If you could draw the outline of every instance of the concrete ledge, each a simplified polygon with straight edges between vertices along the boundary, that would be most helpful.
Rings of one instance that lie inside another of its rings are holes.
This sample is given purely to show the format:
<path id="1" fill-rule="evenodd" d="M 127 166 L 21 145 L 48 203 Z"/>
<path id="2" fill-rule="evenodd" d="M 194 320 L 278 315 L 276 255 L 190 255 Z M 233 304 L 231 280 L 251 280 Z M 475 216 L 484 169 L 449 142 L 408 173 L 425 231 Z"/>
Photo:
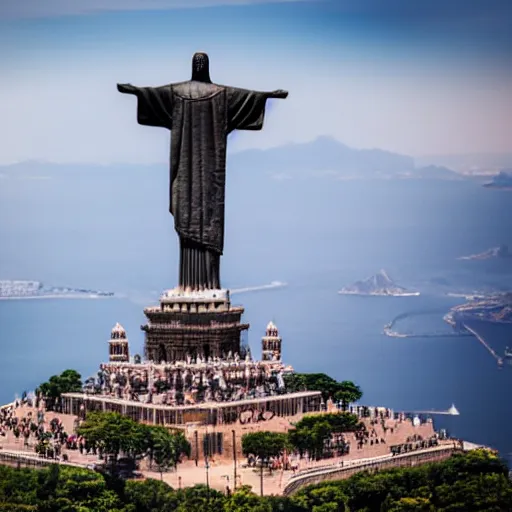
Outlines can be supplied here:
<path id="1" fill-rule="evenodd" d="M 405 454 L 390 456 L 384 459 L 380 456 L 377 460 L 369 461 L 367 460 L 360 463 L 352 463 L 345 467 L 339 466 L 335 466 L 328 468 L 323 467 L 317 471 L 313 470 L 309 470 L 303 475 L 299 474 L 292 478 L 287 484 L 283 491 L 284 496 L 289 496 L 295 493 L 302 488 L 314 484 L 318 484 L 326 481 L 341 480 L 346 479 L 357 473 L 364 471 L 376 472 L 376 471 L 401 467 L 412 467 L 418 465 L 446 460 L 454 454 L 462 450 L 453 446 L 444 445 L 426 450 L 421 450 Z"/>
<path id="2" fill-rule="evenodd" d="M 41 468 L 50 466 L 56 464 L 82 468 L 86 468 L 88 465 L 62 461 L 55 459 L 50 459 L 39 457 L 35 454 L 20 452 L 13 452 L 0 450 L 0 465 L 4 466 L 8 466 L 16 468 Z"/>

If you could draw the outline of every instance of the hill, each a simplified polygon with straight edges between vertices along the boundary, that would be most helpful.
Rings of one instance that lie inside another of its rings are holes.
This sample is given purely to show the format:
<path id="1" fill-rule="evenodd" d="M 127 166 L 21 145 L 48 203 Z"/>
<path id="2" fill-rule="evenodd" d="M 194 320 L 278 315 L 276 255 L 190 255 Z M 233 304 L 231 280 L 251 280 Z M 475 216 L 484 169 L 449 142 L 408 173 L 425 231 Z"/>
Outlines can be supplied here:
<path id="1" fill-rule="evenodd" d="M 491 182 L 484 184 L 484 187 L 488 188 L 492 188 L 512 190 L 512 168 L 503 170 L 492 178 Z"/>
<path id="2" fill-rule="evenodd" d="M 507 245 L 499 245 L 501 246 L 491 248 L 481 253 L 476 254 L 467 256 L 463 256 L 458 258 L 460 260 L 485 260 L 494 259 L 507 260 L 512 259 L 512 254 L 509 250 Z"/>
<path id="3" fill-rule="evenodd" d="M 462 180 L 465 178 L 456 172 L 444 166 L 429 165 L 424 167 L 420 167 L 416 169 L 411 177 L 419 179 L 427 179 L 450 180 Z"/>
<path id="4" fill-rule="evenodd" d="M 298 144 L 294 143 L 263 150 L 259 149 L 246 150 L 228 155 L 228 168 L 245 172 L 257 171 L 260 177 L 262 171 L 276 179 L 280 179 L 324 177 L 333 180 L 360 179 L 416 179 L 449 180 L 464 179 L 460 175 L 446 167 L 432 165 L 417 168 L 412 157 L 379 149 L 354 149 L 330 137 L 322 136 L 312 141 Z M 78 174 L 99 174 L 106 172 L 113 174 L 137 171 L 154 171 L 168 165 L 164 162 L 160 164 L 134 164 L 118 163 L 105 165 L 92 163 L 66 164 L 37 161 L 26 161 L 15 164 L 0 166 L 0 178 L 14 176 L 26 179 L 40 179 L 60 176 L 71 171 Z"/>
<path id="5" fill-rule="evenodd" d="M 264 150 L 254 149 L 236 153 L 230 156 L 229 165 L 235 169 L 258 170 L 264 169 L 273 174 L 286 175 L 287 178 L 323 175 L 336 180 L 353 179 L 387 179 L 392 178 L 411 179 L 462 179 L 461 175 L 445 167 L 429 166 L 417 168 L 412 157 L 379 149 L 354 149 L 330 137 L 322 136 L 312 141 L 299 144 L 290 144 Z"/>
<path id="6" fill-rule="evenodd" d="M 378 273 L 366 279 L 358 281 L 349 286 L 342 288 L 339 292 L 340 294 L 349 295 L 390 296 L 415 296 L 419 295 L 419 292 L 412 292 L 403 287 L 398 285 L 390 278 L 385 270 L 380 270 Z"/>
<path id="7" fill-rule="evenodd" d="M 264 150 L 255 149 L 233 154 L 229 164 L 235 168 L 259 170 L 263 169 L 273 172 L 290 172 L 300 175 L 311 173 L 328 172 L 334 177 L 343 178 L 364 178 L 404 174 L 415 170 L 414 161 L 412 157 L 401 155 L 378 149 L 353 149 L 332 138 L 324 136 L 303 144 L 290 144 Z"/>

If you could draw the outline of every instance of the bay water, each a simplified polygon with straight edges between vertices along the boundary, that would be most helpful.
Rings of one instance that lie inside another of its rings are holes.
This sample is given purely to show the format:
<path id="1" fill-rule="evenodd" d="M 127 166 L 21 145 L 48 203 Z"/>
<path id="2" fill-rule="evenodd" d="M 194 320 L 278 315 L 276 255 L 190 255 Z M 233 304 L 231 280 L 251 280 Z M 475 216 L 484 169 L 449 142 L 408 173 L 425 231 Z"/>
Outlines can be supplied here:
<path id="1" fill-rule="evenodd" d="M 275 180 L 267 187 L 235 193 L 233 183 L 243 178 L 233 177 L 227 200 L 227 242 L 221 270 L 226 287 L 235 288 L 260 285 L 276 280 L 288 283 L 286 287 L 232 295 L 232 302 L 246 307 L 245 318 L 251 325 L 249 341 L 254 357 L 260 357 L 260 340 L 270 319 L 276 323 L 283 338 L 283 358 L 299 372 L 324 372 L 339 380 L 353 380 L 363 388 L 365 405 L 382 405 L 405 411 L 444 410 L 454 403 L 461 413 L 459 417 L 435 416 L 436 425 L 463 439 L 496 447 L 506 459 L 512 450 L 509 426 L 512 420 L 512 367 L 505 365 L 502 369 L 474 337 L 442 337 L 388 338 L 382 333 L 384 325 L 403 312 L 431 312 L 411 316 L 395 327 L 414 333 L 451 332 L 442 319 L 444 312 L 465 301 L 445 294 L 463 289 L 505 289 L 511 286 L 512 268 L 499 262 L 457 261 L 457 257 L 478 252 L 503 243 L 512 244 L 512 194 L 487 190 L 473 182 L 404 181 L 311 183 Z M 50 285 L 63 285 L 119 292 L 119 299 L 57 299 L 0 301 L 0 400 L 3 404 L 67 368 L 76 368 L 84 378 L 96 372 L 100 362 L 107 359 L 110 330 L 117 321 L 127 329 L 132 354 L 143 352 L 143 307 L 157 303 L 160 290 L 173 287 L 177 273 L 177 246 L 170 217 L 165 211 L 163 196 L 153 201 L 153 191 L 137 205 L 135 192 L 96 182 L 96 198 L 88 204 L 80 200 L 82 192 L 49 182 L 26 185 L 9 207 L 11 218 L 0 217 L 0 237 L 4 250 L 0 256 L 1 279 L 39 279 Z M 398 284 L 423 292 L 419 297 L 362 297 L 338 295 L 339 288 L 377 272 L 383 267 Z M 512 346 L 512 331 L 509 326 L 479 325 L 483 336 L 502 354 L 506 344 Z M 2 186 L 0 200 L 14 197 Z"/>

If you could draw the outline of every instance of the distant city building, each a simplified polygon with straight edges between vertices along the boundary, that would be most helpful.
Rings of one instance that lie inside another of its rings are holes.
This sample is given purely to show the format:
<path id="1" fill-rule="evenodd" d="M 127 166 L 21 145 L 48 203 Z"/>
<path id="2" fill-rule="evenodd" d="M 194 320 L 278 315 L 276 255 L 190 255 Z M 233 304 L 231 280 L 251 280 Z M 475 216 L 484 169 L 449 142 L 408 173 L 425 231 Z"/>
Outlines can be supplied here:
<path id="1" fill-rule="evenodd" d="M 25 297 L 34 296 L 39 294 L 43 286 L 41 282 L 37 281 L 5 280 L 0 280 L 0 297 Z"/>

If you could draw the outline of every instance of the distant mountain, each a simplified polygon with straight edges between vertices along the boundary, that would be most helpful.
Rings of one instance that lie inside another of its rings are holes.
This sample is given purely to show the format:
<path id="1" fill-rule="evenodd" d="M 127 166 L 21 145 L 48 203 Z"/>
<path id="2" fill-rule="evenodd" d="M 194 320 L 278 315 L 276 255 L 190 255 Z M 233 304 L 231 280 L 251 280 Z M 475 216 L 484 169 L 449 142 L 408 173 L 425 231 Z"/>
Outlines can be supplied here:
<path id="1" fill-rule="evenodd" d="M 364 280 L 358 281 L 349 286 L 342 288 L 338 294 L 355 295 L 388 296 L 415 296 L 419 295 L 419 292 L 412 292 L 403 287 L 398 285 L 390 278 L 385 270 L 380 270 L 378 273 Z"/>
<path id="2" fill-rule="evenodd" d="M 430 166 L 421 167 L 416 169 L 412 177 L 423 179 L 452 180 L 462 180 L 465 178 L 458 173 L 446 167 L 442 166 L 428 165 Z"/>
<path id="3" fill-rule="evenodd" d="M 425 179 L 446 180 L 463 179 L 460 175 L 445 167 L 431 166 L 416 168 L 412 157 L 378 149 L 353 149 L 330 137 L 322 136 L 310 142 L 284 145 L 264 150 L 256 149 L 247 150 L 228 155 L 227 169 L 241 170 L 245 173 L 252 171 L 266 172 L 275 179 L 322 177 L 332 180 L 361 179 Z M 14 176 L 25 179 L 40 179 L 65 175 L 69 175 L 69 171 L 86 174 L 107 172 L 111 174 L 124 174 L 128 171 L 138 171 L 150 172 L 167 167 L 169 163 L 151 164 L 124 164 L 118 163 L 105 165 L 101 164 L 65 164 L 40 161 L 26 161 L 10 165 L 0 166 L 0 175 Z"/>
<path id="4" fill-rule="evenodd" d="M 512 254 L 509 250 L 507 245 L 500 245 L 500 246 L 489 249 L 481 253 L 476 254 L 467 256 L 463 256 L 458 258 L 460 260 L 477 260 L 500 259 L 512 259 Z"/>
<path id="5" fill-rule="evenodd" d="M 469 153 L 470 154 L 434 155 L 415 157 L 416 165 L 421 166 L 433 164 L 447 167 L 459 173 L 476 175 L 489 174 L 494 174 L 499 169 L 512 167 L 512 153 Z"/>
<path id="6" fill-rule="evenodd" d="M 512 189 L 512 169 L 504 169 L 498 174 L 494 176 L 491 182 L 484 184 L 484 187 L 491 188 L 508 189 Z"/>
<path id="7" fill-rule="evenodd" d="M 324 174 L 335 179 L 374 178 L 397 177 L 415 173 L 414 158 L 378 149 L 353 149 L 332 138 L 323 136 L 306 143 L 285 145 L 265 150 L 253 149 L 230 155 L 228 165 L 236 169 L 257 170 L 265 169 L 273 173 L 285 173 L 292 177 Z"/>

